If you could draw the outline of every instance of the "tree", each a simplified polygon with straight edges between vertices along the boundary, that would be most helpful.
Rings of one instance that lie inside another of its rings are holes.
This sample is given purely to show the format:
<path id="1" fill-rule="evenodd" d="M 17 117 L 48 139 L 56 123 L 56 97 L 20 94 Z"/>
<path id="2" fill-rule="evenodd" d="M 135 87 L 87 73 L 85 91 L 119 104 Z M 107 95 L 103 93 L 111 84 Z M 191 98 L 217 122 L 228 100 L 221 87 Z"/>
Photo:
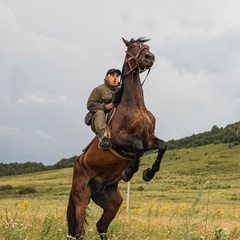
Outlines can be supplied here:
<path id="1" fill-rule="evenodd" d="M 215 134 L 219 133 L 220 129 L 216 126 L 218 125 L 214 125 L 211 130 L 212 135 L 213 134 Z"/>

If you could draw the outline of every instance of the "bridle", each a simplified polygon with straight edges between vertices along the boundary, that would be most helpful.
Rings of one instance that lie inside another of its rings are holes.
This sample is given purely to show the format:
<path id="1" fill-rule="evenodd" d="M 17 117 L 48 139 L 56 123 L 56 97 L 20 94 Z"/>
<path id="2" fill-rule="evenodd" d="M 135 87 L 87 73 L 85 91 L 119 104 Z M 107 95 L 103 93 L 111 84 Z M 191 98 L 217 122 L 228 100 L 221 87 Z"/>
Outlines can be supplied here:
<path id="1" fill-rule="evenodd" d="M 142 69 L 140 66 L 140 65 L 142 62 L 142 61 L 138 59 L 139 55 L 141 54 L 144 49 L 149 50 L 149 48 L 148 46 L 141 43 L 140 42 L 140 47 L 136 55 L 135 56 L 131 53 L 128 51 L 126 51 L 126 56 L 125 61 L 128 65 L 130 69 L 123 77 L 122 75 L 121 81 L 131 72 L 139 73 L 139 74 L 147 70 L 146 68 Z M 151 67 L 150 69 L 149 67 L 148 72 L 144 80 L 141 85 L 143 85 L 146 79 L 150 72 Z M 134 60 L 135 60 L 135 66 L 132 66 L 131 61 Z M 127 55 L 131 56 L 127 58 Z M 137 69 L 137 70 L 134 69 L 138 68 Z"/>
<path id="2" fill-rule="evenodd" d="M 142 62 L 142 61 L 138 59 L 139 55 L 143 52 L 142 51 L 146 49 L 149 50 L 149 47 L 148 46 L 141 43 L 140 42 L 140 46 L 139 50 L 135 56 L 131 53 L 128 51 L 126 51 L 126 57 L 128 55 L 131 57 L 127 58 L 127 57 L 125 58 L 125 62 L 127 62 L 130 69 L 130 71 L 136 72 L 137 73 L 141 73 L 145 71 L 146 69 L 147 68 L 143 69 L 140 66 L 140 65 Z M 131 60 L 135 60 L 136 64 L 137 65 L 133 66 L 132 67 Z M 135 71 L 136 67 L 138 70 L 139 71 Z"/>

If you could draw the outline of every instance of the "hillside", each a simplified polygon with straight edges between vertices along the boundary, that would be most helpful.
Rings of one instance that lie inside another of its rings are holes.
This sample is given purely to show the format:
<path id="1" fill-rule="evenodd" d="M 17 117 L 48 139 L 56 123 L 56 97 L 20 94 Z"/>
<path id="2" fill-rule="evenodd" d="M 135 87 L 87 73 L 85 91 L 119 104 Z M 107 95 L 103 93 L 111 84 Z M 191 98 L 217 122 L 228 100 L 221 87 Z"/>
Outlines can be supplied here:
<path id="1" fill-rule="evenodd" d="M 114 239 L 191 239 L 207 239 L 212 240 L 223 239 L 240 240 L 240 225 L 239 213 L 240 191 L 240 177 L 239 173 L 240 145 L 234 146 L 227 144 L 210 144 L 203 146 L 185 149 L 168 150 L 164 156 L 160 170 L 150 182 L 143 182 L 142 177 L 143 170 L 151 166 L 156 157 L 157 153 L 146 155 L 142 159 L 139 171 L 134 175 L 130 182 L 130 193 L 129 212 L 126 212 L 127 194 L 128 183 L 120 181 L 119 185 L 123 198 L 123 203 L 117 216 L 110 225 L 109 238 Z M 66 213 L 68 198 L 72 182 L 72 167 L 41 172 L 10 176 L 0 176 L 0 221 L 1 233 L 8 240 L 10 235 L 12 239 L 26 239 L 43 239 L 43 233 L 45 239 L 66 239 L 67 232 Z M 95 225 L 102 212 L 91 200 L 89 205 L 88 216 L 87 239 L 98 239 Z M 16 237 L 12 237 L 14 232 Z"/>
<path id="2" fill-rule="evenodd" d="M 217 197 L 222 198 L 221 201 L 226 200 L 240 200 L 240 177 L 239 173 L 240 161 L 240 145 L 231 147 L 227 144 L 221 144 L 215 145 L 211 144 L 209 145 L 186 149 L 171 150 L 167 151 L 163 158 L 160 171 L 156 175 L 154 179 L 149 183 L 142 180 L 142 174 L 143 170 L 151 166 L 156 157 L 156 153 L 150 154 L 142 158 L 140 169 L 134 176 L 131 181 L 131 188 L 134 193 L 134 198 L 146 197 L 146 199 L 153 196 L 164 200 L 185 199 L 193 199 L 197 196 L 195 190 L 200 189 L 207 184 L 207 188 L 211 189 L 213 196 L 218 202 Z M 25 196 L 24 195 L 47 197 L 51 195 L 59 196 L 68 195 L 70 189 L 72 177 L 72 168 L 66 168 L 55 170 L 11 176 L 2 176 L 0 183 L 0 198 Z M 126 194 L 127 184 L 121 181 L 120 186 L 123 194 Z M 25 188 L 26 192 L 23 191 Z"/>
<path id="3" fill-rule="evenodd" d="M 240 144 L 240 122 L 235 122 L 237 123 L 227 125 L 225 128 L 220 128 L 214 125 L 210 131 L 208 131 L 190 136 L 181 139 L 175 140 L 171 140 L 167 142 L 168 150 L 189 148 L 208 145 L 209 144 L 215 144 L 226 143 L 230 146 L 236 146 Z M 64 158 L 59 161 L 55 164 L 50 166 L 50 165 L 46 166 L 41 163 L 32 162 L 20 163 L 12 163 L 8 164 L 0 163 L 0 176 L 3 176 L 20 174 L 36 172 L 51 170 L 65 168 L 73 167 L 75 161 L 78 156 L 73 156 L 69 158 Z"/>

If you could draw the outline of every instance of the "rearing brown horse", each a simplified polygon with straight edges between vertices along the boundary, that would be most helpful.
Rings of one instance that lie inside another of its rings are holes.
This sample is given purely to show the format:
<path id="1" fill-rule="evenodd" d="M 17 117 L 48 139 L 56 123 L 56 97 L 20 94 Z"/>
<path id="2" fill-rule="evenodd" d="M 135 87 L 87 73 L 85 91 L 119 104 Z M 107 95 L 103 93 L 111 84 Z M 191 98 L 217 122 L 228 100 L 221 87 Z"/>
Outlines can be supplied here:
<path id="1" fill-rule="evenodd" d="M 119 180 L 129 181 L 138 169 L 141 156 L 148 150 L 158 149 L 158 155 L 152 167 L 147 169 L 143 172 L 143 179 L 148 182 L 153 178 L 156 172 L 159 171 L 161 160 L 167 147 L 165 142 L 157 138 L 154 133 L 155 127 L 155 118 L 147 109 L 144 102 L 143 90 L 140 79 L 140 73 L 151 68 L 155 60 L 154 55 L 149 51 L 149 46 L 144 43 L 149 40 L 144 38 L 140 38 L 136 40 L 132 39 L 128 41 L 124 39 L 123 40 L 127 47 L 126 55 L 122 71 L 122 84 L 113 101 L 116 107 L 116 111 L 109 125 L 109 129 L 111 133 L 112 148 L 119 152 L 123 151 L 132 153 L 132 160 L 127 160 L 122 157 L 111 150 L 103 150 L 98 147 L 99 141 L 97 137 L 86 151 L 81 154 L 75 163 L 71 190 L 69 200 L 67 214 L 69 236 L 75 237 L 78 240 L 84 239 L 84 225 L 87 206 L 91 199 L 104 210 L 100 219 L 97 223 L 97 229 L 102 240 L 106 240 L 108 227 L 116 215 L 123 200 L 118 187 Z"/>

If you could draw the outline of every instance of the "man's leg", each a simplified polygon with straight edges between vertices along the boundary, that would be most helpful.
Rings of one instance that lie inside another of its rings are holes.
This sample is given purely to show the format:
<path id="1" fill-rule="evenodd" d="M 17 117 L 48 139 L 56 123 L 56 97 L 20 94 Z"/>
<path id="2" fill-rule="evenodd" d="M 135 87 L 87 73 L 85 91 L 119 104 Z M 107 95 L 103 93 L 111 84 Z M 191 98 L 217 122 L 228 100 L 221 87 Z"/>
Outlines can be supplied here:
<path id="1" fill-rule="evenodd" d="M 101 148 L 106 149 L 112 148 L 111 147 L 111 142 L 110 140 L 105 133 L 107 125 L 106 124 L 105 115 L 104 111 L 100 110 L 94 114 L 92 121 L 92 129 L 100 138 L 100 144 Z"/>
<path id="2" fill-rule="evenodd" d="M 92 122 L 92 129 L 95 133 L 101 137 L 103 136 L 106 128 L 106 124 L 105 115 L 104 111 L 100 110 L 96 112 L 93 117 Z"/>

